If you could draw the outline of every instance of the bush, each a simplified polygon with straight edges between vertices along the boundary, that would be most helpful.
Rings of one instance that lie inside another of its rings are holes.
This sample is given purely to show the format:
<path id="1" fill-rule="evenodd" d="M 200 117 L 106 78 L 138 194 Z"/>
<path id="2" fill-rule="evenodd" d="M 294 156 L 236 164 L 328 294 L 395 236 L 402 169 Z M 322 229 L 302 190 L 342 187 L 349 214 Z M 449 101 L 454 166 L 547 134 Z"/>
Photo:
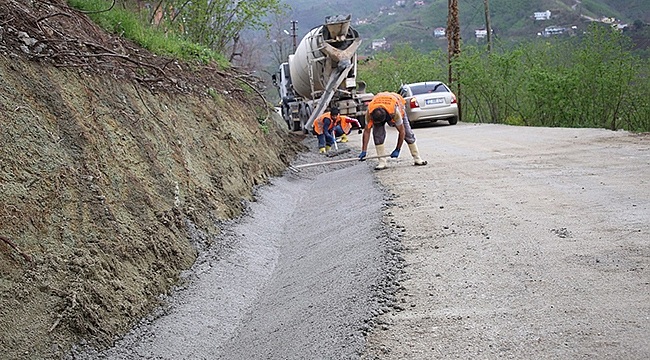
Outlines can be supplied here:
<path id="1" fill-rule="evenodd" d="M 453 64 L 457 72 L 461 89 L 462 117 L 464 121 L 506 123 L 516 122 L 534 126 L 569 127 L 599 127 L 615 130 L 650 131 L 650 110 L 648 102 L 650 95 L 650 81 L 648 77 L 648 61 L 633 55 L 629 41 L 619 33 L 607 27 L 592 25 L 584 36 L 560 39 L 546 39 L 521 44 L 513 50 L 497 50 L 487 53 L 476 47 L 466 47 Z"/>
<path id="2" fill-rule="evenodd" d="M 644 60 L 632 53 L 632 45 L 626 37 L 608 27 L 594 24 L 584 36 L 567 38 L 545 38 L 520 44 L 511 49 L 496 46 L 490 54 L 482 48 L 467 46 L 452 64 L 458 81 L 450 85 L 459 97 L 463 121 L 551 127 L 597 127 L 615 130 L 620 129 L 638 132 L 650 130 L 650 60 Z M 359 77 L 366 81 L 370 92 L 396 91 L 402 83 L 430 80 L 447 80 L 447 54 L 437 51 L 423 55 L 406 44 L 390 52 L 381 53 L 359 66 Z"/>
<path id="3" fill-rule="evenodd" d="M 112 2 L 104 0 L 68 0 L 70 6 L 88 12 L 88 16 L 97 24 L 105 30 L 109 32 L 129 39 L 146 49 L 156 54 L 165 55 L 188 61 L 196 60 L 206 63 L 214 61 L 223 68 L 230 66 L 228 61 L 220 54 L 202 45 L 187 40 L 173 32 L 167 32 L 147 24 L 138 12 L 128 10 L 112 6 Z"/>

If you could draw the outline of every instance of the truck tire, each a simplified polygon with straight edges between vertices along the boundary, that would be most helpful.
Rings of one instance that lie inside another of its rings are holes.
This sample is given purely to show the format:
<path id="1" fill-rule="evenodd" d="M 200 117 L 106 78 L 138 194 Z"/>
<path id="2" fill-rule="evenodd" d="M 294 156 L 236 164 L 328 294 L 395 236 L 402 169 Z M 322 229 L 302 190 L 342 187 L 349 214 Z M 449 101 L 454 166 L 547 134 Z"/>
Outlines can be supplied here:
<path id="1" fill-rule="evenodd" d="M 282 116 L 285 121 L 287 125 L 289 130 L 292 130 L 292 124 L 290 110 L 288 106 L 284 105 L 283 105 L 281 110 Z"/>
<path id="2" fill-rule="evenodd" d="M 293 131 L 297 131 L 301 130 L 301 121 L 298 120 L 294 120 L 292 129 Z"/>
<path id="3" fill-rule="evenodd" d="M 311 106 L 307 105 L 305 107 L 305 114 L 306 116 L 302 119 L 301 120 L 301 127 L 304 135 L 309 133 L 309 129 L 307 129 L 306 125 L 309 120 L 312 114 L 312 110 Z"/>

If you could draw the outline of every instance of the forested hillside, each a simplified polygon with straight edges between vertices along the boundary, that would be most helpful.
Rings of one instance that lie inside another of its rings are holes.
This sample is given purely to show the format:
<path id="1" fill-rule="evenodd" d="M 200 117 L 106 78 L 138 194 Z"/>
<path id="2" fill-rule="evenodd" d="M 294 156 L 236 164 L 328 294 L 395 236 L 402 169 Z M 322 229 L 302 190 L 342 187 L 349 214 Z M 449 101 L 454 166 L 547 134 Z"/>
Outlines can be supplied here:
<path id="1" fill-rule="evenodd" d="M 355 26 L 365 40 L 363 48 L 366 53 L 370 53 L 372 39 L 386 38 L 388 45 L 403 43 L 411 43 L 414 47 L 424 50 L 445 47 L 447 42 L 442 38 L 436 39 L 433 35 L 433 30 L 437 27 L 446 27 L 448 2 L 444 0 L 367 0 L 336 0 L 317 3 L 306 0 L 284 0 L 291 8 L 289 18 L 297 22 L 297 35 L 302 36 L 311 28 L 320 24 L 327 15 L 350 13 L 356 22 Z M 496 37 L 503 41 L 515 41 L 536 38 L 546 27 L 553 26 L 564 27 L 576 32 L 586 29 L 591 21 L 600 21 L 604 18 L 614 18 L 623 25 L 631 25 L 636 22 L 650 23 L 650 0 L 541 0 L 537 1 L 525 0 L 490 0 L 489 5 L 491 27 Z M 459 1 L 459 12 L 462 38 L 465 43 L 476 43 L 482 41 L 476 39 L 475 30 L 485 28 L 485 9 L 483 0 Z M 551 19 L 540 21 L 534 20 L 534 12 L 551 11 Z"/>

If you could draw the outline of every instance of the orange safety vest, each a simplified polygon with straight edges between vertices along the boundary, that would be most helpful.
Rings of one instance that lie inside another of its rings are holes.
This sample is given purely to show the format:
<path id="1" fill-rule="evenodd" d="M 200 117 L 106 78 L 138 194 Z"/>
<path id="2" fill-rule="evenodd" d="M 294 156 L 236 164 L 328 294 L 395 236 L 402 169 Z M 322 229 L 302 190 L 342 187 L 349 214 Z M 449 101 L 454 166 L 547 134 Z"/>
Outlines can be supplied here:
<path id="1" fill-rule="evenodd" d="M 318 117 L 313 123 L 313 129 L 316 134 L 320 135 L 324 133 L 324 119 L 328 117 L 331 121 L 328 130 L 331 130 L 335 125 L 335 120 L 332 120 L 330 112 L 325 112 L 325 113 Z"/>
<path id="2" fill-rule="evenodd" d="M 337 122 L 337 123 L 341 125 L 341 127 L 346 134 L 351 130 L 352 126 L 353 123 L 357 125 L 358 121 L 349 117 L 341 115 L 339 115 Z"/>
<path id="3" fill-rule="evenodd" d="M 399 108 L 403 119 L 405 116 L 405 112 L 406 100 L 400 95 L 396 93 L 390 92 L 380 92 L 374 96 L 372 100 L 368 105 L 367 113 L 370 114 L 375 109 L 380 107 L 385 109 L 392 118 L 394 118 L 395 110 L 397 108 Z M 371 120 L 368 116 L 369 120 Z"/>

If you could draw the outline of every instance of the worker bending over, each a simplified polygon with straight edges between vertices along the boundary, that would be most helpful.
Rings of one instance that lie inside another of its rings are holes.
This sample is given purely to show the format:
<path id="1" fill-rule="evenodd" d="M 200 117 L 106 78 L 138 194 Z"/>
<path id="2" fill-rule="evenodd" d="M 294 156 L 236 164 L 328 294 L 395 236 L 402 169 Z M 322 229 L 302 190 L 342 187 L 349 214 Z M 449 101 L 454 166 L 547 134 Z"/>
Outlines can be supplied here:
<path id="1" fill-rule="evenodd" d="M 359 160 L 363 161 L 367 155 L 367 148 L 370 136 L 370 130 L 372 129 L 373 139 L 377 154 L 380 158 L 375 170 L 381 170 L 387 168 L 387 161 L 386 157 L 380 157 L 385 155 L 385 147 L 384 143 L 386 135 L 385 124 L 396 128 L 398 132 L 398 138 L 396 147 L 390 155 L 391 159 L 399 156 L 403 142 L 407 143 L 411 154 L 414 160 L 414 165 L 418 166 L 427 165 L 427 162 L 420 157 L 414 134 L 410 126 L 405 110 L 406 101 L 401 95 L 391 92 L 381 92 L 376 94 L 368 106 L 366 114 L 366 129 L 363 133 L 362 150 L 359 156 Z"/>

